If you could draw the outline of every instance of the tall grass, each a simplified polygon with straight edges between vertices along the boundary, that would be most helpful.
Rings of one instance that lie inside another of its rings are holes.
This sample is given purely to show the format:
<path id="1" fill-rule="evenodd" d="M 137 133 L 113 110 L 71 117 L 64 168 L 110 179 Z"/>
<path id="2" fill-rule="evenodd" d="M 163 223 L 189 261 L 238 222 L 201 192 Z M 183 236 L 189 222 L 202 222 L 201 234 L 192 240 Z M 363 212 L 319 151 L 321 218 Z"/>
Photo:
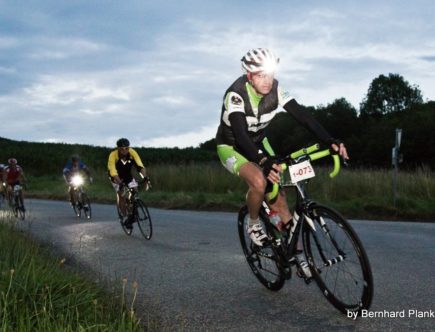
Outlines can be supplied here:
<path id="1" fill-rule="evenodd" d="M 109 295 L 104 289 L 102 285 L 97 285 L 73 272 L 65 258 L 60 259 L 54 256 L 31 239 L 18 232 L 3 221 L 0 225 L 0 327 L 1 332 L 12 331 L 138 331 L 142 330 L 132 308 L 133 303 L 126 303 L 125 294 L 127 284 L 125 280 L 118 291 L 118 296 Z"/>
<path id="2" fill-rule="evenodd" d="M 330 168 L 316 167 L 315 171 L 317 176 L 308 183 L 307 190 L 311 197 L 323 203 L 336 208 L 347 216 L 354 218 L 386 218 L 390 219 L 401 218 L 435 220 L 435 181 L 434 172 L 427 168 L 421 168 L 411 172 L 399 171 L 397 182 L 397 201 L 395 207 L 393 203 L 392 184 L 392 174 L 391 170 L 359 169 L 343 169 L 336 178 L 330 179 L 328 175 Z M 145 201 L 149 204 L 156 207 L 179 208 L 221 209 L 234 211 L 243 204 L 247 187 L 243 180 L 231 174 L 217 162 L 175 165 L 162 164 L 149 167 L 148 172 L 151 178 L 153 187 L 151 191 L 141 194 Z M 43 197 L 67 199 L 66 187 L 61 176 L 45 177 L 32 178 L 28 193 L 36 197 Z M 104 169 L 94 173 L 94 184 L 88 188 L 91 199 L 106 202 L 114 202 L 115 195 Z M 290 189 L 288 196 L 290 203 L 294 194 Z"/>

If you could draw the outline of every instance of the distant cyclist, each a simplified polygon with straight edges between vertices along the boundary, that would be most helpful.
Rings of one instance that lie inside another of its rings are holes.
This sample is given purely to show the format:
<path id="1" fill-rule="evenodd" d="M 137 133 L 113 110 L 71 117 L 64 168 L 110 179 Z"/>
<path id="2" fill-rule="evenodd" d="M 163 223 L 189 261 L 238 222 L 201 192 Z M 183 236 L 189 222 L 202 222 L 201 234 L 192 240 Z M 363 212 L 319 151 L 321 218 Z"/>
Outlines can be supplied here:
<path id="1" fill-rule="evenodd" d="M 124 138 L 120 138 L 116 143 L 117 149 L 112 151 L 109 156 L 108 163 L 108 171 L 110 179 L 117 195 L 117 201 L 122 217 L 127 217 L 124 224 L 127 229 L 132 229 L 133 217 L 127 210 L 126 198 L 123 195 L 125 186 L 133 186 L 137 185 L 132 173 L 133 167 L 144 178 L 147 183 L 149 183 L 149 179 L 146 174 L 146 170 L 138 153 L 130 147 L 130 143 L 128 139 Z"/>
<path id="2" fill-rule="evenodd" d="M 241 60 L 241 64 L 244 74 L 237 79 L 224 93 L 220 124 L 216 135 L 217 151 L 221 162 L 229 171 L 245 180 L 249 188 L 246 198 L 249 214 L 247 233 L 256 245 L 261 246 L 267 237 L 262 228 L 259 219 L 259 211 L 266 192 L 280 181 L 281 167 L 275 163 L 272 157 L 274 153 L 265 135 L 265 129 L 270 123 L 276 114 L 279 106 L 312 132 L 322 141 L 340 153 L 344 158 L 348 158 L 345 145 L 332 137 L 315 119 L 310 113 L 297 103 L 295 99 L 273 78 L 280 59 L 271 51 L 265 48 L 259 48 L 248 51 Z M 284 192 L 280 192 L 275 202 L 268 202 L 273 210 L 277 212 L 281 220 L 280 227 L 285 228 L 292 219 Z"/>
<path id="3" fill-rule="evenodd" d="M 23 186 L 26 184 L 26 180 L 23 169 L 18 164 L 16 158 L 9 158 L 8 161 L 8 165 L 3 169 L 3 173 L 2 180 L 4 186 L 6 186 L 6 195 L 10 201 L 12 195 L 14 186 L 19 185 Z M 23 201 L 23 194 L 20 190 L 20 197 Z"/>
<path id="4" fill-rule="evenodd" d="M 71 182 L 73 175 L 83 173 L 87 176 L 89 182 L 92 183 L 93 181 L 90 170 L 84 162 L 82 162 L 79 155 L 72 155 L 70 159 L 64 167 L 63 171 L 63 175 L 64 179 L 68 186 L 68 190 L 71 204 L 73 205 L 75 204 L 74 197 L 74 190 L 73 186 Z"/>
<path id="5" fill-rule="evenodd" d="M 4 164 L 0 164 L 0 208 L 5 198 L 5 193 L 6 189 L 4 185 L 3 184 L 3 174 L 5 166 Z"/>

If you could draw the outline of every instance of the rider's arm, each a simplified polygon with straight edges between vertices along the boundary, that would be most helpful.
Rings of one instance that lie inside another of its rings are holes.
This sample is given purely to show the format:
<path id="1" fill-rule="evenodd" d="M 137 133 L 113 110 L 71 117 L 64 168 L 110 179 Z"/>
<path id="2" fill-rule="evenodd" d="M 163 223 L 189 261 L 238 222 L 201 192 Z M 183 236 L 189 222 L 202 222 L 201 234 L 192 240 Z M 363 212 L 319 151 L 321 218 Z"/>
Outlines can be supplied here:
<path id="1" fill-rule="evenodd" d="M 249 136 L 245 113 L 241 112 L 232 112 L 228 118 L 232 128 L 236 143 L 239 148 L 243 149 L 243 153 L 246 158 L 251 161 L 258 163 L 266 156 L 262 153 L 259 153 L 259 149 L 252 140 L 250 136 Z"/>
<path id="2" fill-rule="evenodd" d="M 112 177 L 118 176 L 118 172 L 116 168 L 116 161 L 118 157 L 118 152 L 119 151 L 115 150 L 110 153 L 108 161 L 108 167 L 109 175 Z"/>
<path id="3" fill-rule="evenodd" d="M 129 148 L 129 153 L 131 157 L 132 157 L 135 162 L 138 169 L 139 170 L 145 169 L 145 168 L 138 153 L 133 149 L 131 148 Z"/>
<path id="4" fill-rule="evenodd" d="M 295 99 L 292 99 L 286 103 L 283 107 L 288 113 L 294 117 L 297 121 L 303 125 L 313 133 L 323 142 L 329 145 L 330 144 L 334 143 L 334 140 L 321 124 L 314 118 L 310 112 L 304 109 L 304 107 L 298 104 Z"/>
<path id="5" fill-rule="evenodd" d="M 80 167 L 86 174 L 88 178 L 91 178 L 91 173 L 89 169 L 85 163 L 81 162 Z"/>

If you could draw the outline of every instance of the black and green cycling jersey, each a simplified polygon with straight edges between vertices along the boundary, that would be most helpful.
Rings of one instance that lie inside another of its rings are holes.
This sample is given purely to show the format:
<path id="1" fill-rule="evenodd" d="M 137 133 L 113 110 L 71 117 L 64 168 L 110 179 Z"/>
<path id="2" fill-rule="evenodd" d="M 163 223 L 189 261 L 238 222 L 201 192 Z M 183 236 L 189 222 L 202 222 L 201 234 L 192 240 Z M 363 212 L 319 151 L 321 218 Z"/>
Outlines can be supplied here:
<path id="1" fill-rule="evenodd" d="M 274 79 L 271 91 L 266 95 L 262 96 L 257 94 L 249 82 L 247 76 L 243 75 L 236 80 L 225 92 L 222 108 L 220 124 L 216 136 L 216 142 L 218 146 L 223 145 L 231 146 L 249 160 L 258 163 L 266 154 L 262 145 L 265 135 L 265 130 L 277 113 L 279 106 L 283 108 L 299 122 L 311 131 L 323 142 L 329 144 L 334 140 L 327 132 L 314 118 L 311 114 L 300 105 L 296 101 L 286 90 L 280 87 L 278 81 Z"/>

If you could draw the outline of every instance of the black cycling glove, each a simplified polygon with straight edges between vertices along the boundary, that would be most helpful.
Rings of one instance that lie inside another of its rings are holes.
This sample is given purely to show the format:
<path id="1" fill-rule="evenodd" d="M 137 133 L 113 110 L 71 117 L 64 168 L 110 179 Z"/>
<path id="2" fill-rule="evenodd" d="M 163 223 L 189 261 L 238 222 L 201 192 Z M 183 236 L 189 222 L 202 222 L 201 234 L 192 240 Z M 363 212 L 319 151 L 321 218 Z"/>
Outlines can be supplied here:
<path id="1" fill-rule="evenodd" d="M 274 160 L 270 158 L 266 158 L 262 163 L 261 161 L 259 165 L 262 169 L 262 171 L 265 177 L 267 178 L 272 170 L 273 170 L 273 164 L 275 164 L 275 162 Z"/>

